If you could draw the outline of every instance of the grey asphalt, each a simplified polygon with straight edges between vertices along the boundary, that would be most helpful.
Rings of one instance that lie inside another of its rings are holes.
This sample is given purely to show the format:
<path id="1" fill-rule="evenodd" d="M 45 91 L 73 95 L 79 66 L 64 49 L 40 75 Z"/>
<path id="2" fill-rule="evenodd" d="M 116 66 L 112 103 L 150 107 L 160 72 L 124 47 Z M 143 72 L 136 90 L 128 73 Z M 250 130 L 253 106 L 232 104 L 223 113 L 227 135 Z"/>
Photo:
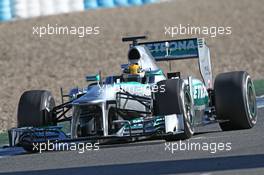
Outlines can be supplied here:
<path id="1" fill-rule="evenodd" d="M 264 174 L 264 145 L 263 124 L 264 108 L 258 110 L 258 123 L 253 129 L 227 132 L 221 132 L 217 124 L 210 125 L 203 128 L 198 128 L 197 133 L 192 139 L 183 142 L 185 145 L 193 143 L 212 146 L 208 149 L 186 150 L 180 150 L 180 142 L 174 142 L 166 143 L 170 150 L 166 146 L 164 140 L 158 140 L 127 144 L 114 145 L 100 148 L 98 151 L 87 151 L 82 154 L 75 151 L 57 152 L 47 152 L 40 154 L 31 154 L 11 155 L 0 158 L 0 174 L 29 175 L 27 174 L 47 175 L 74 174 L 72 175 L 85 174 L 96 174 L 100 175 L 109 174 L 117 175 L 122 174 L 126 175 L 131 174 L 135 175 L 140 174 L 144 175 L 149 174 L 153 175 L 164 174 L 201 174 L 205 175 L 224 174 L 252 174 L 260 175 Z M 224 143 L 224 149 L 218 149 L 214 154 L 214 144 L 220 145 Z M 230 144 L 231 150 L 227 149 L 227 144 Z M 172 153 L 172 146 L 174 143 L 174 150 Z"/>

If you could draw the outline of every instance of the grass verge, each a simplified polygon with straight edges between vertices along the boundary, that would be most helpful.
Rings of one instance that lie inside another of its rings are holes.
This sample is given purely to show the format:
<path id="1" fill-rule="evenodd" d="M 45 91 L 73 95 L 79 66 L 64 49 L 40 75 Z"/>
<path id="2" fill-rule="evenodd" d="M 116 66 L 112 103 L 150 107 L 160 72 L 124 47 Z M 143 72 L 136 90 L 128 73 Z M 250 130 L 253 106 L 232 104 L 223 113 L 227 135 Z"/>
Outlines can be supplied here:
<path id="1" fill-rule="evenodd" d="M 259 96 L 264 95 L 264 80 L 256 80 L 252 81 L 254 82 L 255 89 L 256 91 L 256 95 Z"/>
<path id="2" fill-rule="evenodd" d="M 0 133 L 0 147 L 5 146 L 3 145 L 8 145 L 9 143 L 8 139 L 8 135 L 7 132 L 3 132 L 5 133 Z"/>

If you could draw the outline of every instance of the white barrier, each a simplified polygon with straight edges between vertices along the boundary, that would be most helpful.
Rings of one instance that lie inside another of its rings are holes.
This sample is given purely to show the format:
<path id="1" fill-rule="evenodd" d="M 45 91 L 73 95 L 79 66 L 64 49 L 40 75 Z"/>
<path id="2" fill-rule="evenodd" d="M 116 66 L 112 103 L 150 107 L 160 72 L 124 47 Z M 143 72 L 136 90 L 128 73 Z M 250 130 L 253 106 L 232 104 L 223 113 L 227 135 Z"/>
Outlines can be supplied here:
<path id="1" fill-rule="evenodd" d="M 11 19 L 11 13 L 13 18 L 27 18 L 40 16 L 51 15 L 55 14 L 66 13 L 74 11 L 82 11 L 86 9 L 102 8 L 117 7 L 123 6 L 140 5 L 151 3 L 158 1 L 159 0 L 0 0 L 0 21 L 7 20 Z"/>
<path id="2" fill-rule="evenodd" d="M 54 3 L 53 0 L 39 0 L 40 8 L 40 14 L 43 16 L 47 15 L 51 15 L 55 13 Z"/>
<path id="3" fill-rule="evenodd" d="M 69 4 L 69 0 L 52 0 L 54 4 L 55 14 L 66 13 L 70 11 Z"/>
<path id="4" fill-rule="evenodd" d="M 26 18 L 28 17 L 27 4 L 27 0 L 12 0 L 11 2 L 12 16 L 15 18 Z"/>
<path id="5" fill-rule="evenodd" d="M 27 5 L 28 17 L 35 17 L 40 16 L 41 12 L 40 11 L 40 4 L 39 0 L 27 0 Z"/>
<path id="6" fill-rule="evenodd" d="M 70 11 L 84 11 L 85 7 L 84 9 L 84 0 L 69 0 L 69 7 Z"/>

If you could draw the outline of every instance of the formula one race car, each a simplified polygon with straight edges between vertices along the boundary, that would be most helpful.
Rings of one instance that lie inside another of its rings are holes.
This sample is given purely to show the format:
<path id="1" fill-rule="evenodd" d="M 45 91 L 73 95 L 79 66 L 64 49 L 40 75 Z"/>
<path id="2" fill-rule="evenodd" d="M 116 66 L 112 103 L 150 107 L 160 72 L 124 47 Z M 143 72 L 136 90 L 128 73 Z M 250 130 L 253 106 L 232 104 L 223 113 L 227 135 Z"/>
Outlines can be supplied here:
<path id="1" fill-rule="evenodd" d="M 243 71 L 230 72 L 217 75 L 213 83 L 209 49 L 202 38 L 196 38 L 188 39 L 139 43 L 138 39 L 145 39 L 145 36 L 123 38 L 123 42 L 131 42 L 128 54 L 128 64 L 121 65 L 122 73 L 102 78 L 101 73 L 93 76 L 87 76 L 86 80 L 91 83 L 85 88 L 72 88 L 67 95 L 61 94 L 63 103 L 55 107 L 55 101 L 50 91 L 42 90 L 31 90 L 23 93 L 19 102 L 17 116 L 18 127 L 9 130 L 10 146 L 22 146 L 27 150 L 32 150 L 32 143 L 59 142 L 84 142 L 94 140 L 101 140 L 101 143 L 124 140 L 131 141 L 158 137 L 169 141 L 190 138 L 194 133 L 197 126 L 218 122 L 223 131 L 252 128 L 256 124 L 257 116 L 256 98 L 253 83 L 248 73 Z M 157 66 L 156 62 L 165 61 L 181 60 L 183 59 L 197 59 L 202 80 L 191 77 L 182 78 L 180 72 L 170 72 L 166 74 Z M 70 131 L 67 135 L 58 124 L 66 121 L 70 121 Z M 69 100 L 64 102 L 65 97 Z"/>

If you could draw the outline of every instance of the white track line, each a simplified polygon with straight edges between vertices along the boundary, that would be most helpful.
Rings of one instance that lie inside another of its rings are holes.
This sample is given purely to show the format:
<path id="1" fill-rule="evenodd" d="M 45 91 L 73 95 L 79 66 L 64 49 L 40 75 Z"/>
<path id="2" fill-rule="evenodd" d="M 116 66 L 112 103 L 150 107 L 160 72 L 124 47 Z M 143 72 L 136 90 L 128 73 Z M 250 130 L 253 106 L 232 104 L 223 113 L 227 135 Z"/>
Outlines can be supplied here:
<path id="1" fill-rule="evenodd" d="M 208 136 L 195 137 L 188 139 L 191 140 L 202 140 L 215 139 L 230 138 L 230 135 L 226 136 L 228 135 L 223 135 L 221 136 L 212 136 L 206 137 Z M 251 134 L 243 134 L 243 136 L 247 137 L 251 137 L 253 135 Z"/>
<path id="2" fill-rule="evenodd" d="M 258 96 L 257 99 L 257 101 L 262 101 L 262 104 L 261 104 L 256 107 L 260 108 L 264 108 L 264 95 L 260 96 Z"/>
<path id="3" fill-rule="evenodd" d="M 214 139 L 223 138 L 227 138 L 231 136 L 212 136 L 210 137 L 196 137 L 189 139 L 192 140 L 203 140 Z"/>
<path id="4" fill-rule="evenodd" d="M 264 98 L 264 95 L 260 95 L 262 96 L 257 96 L 257 98 Z"/>

